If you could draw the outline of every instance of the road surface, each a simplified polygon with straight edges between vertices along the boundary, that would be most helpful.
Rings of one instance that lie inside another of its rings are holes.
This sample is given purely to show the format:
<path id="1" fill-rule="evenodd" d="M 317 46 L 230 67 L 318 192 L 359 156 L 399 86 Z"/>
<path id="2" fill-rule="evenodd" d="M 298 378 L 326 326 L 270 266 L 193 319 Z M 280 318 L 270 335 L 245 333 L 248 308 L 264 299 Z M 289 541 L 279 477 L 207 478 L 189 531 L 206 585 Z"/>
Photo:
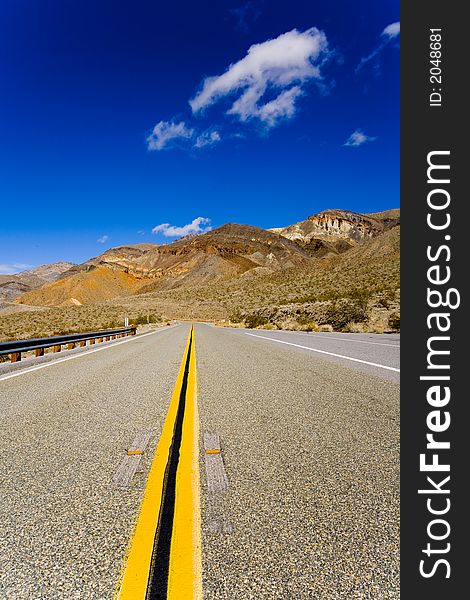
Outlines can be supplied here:
<path id="1" fill-rule="evenodd" d="M 199 440 L 202 589 L 204 599 L 272 599 L 399 598 L 399 337 L 395 336 L 302 333 L 226 329 L 196 323 L 194 341 L 196 351 Z M 0 486 L 0 599 L 113 599 L 125 556 L 188 339 L 189 323 L 113 344 L 98 352 L 87 352 L 65 361 L 0 375 Z M 152 431 L 137 472 L 127 487 L 116 487 L 114 477 L 137 433 Z M 204 434 L 219 436 L 226 490 L 218 491 L 213 486 L 212 456 L 205 453 Z"/>

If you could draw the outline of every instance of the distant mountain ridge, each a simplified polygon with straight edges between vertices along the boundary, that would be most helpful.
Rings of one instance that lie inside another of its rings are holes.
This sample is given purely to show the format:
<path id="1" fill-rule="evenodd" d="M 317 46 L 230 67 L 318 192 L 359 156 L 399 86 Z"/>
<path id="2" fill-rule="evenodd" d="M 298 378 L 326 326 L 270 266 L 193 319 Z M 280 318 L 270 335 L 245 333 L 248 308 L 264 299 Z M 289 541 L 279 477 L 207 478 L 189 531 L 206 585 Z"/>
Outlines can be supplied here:
<path id="1" fill-rule="evenodd" d="M 308 254 L 294 242 L 270 232 L 251 226 L 231 223 L 201 235 L 181 239 L 166 245 L 142 244 L 113 248 L 100 255 L 70 269 L 54 282 L 20 296 L 17 302 L 41 306 L 52 306 L 92 302 L 115 297 L 161 289 L 171 289 L 177 287 L 195 287 L 220 279 L 235 278 L 250 270 L 265 269 L 269 272 L 305 264 L 310 260 Z"/>
<path id="2" fill-rule="evenodd" d="M 253 226 L 230 223 L 205 233 L 179 239 L 169 244 L 139 244 L 113 248 L 79 265 L 72 265 L 57 276 L 54 281 L 23 293 L 17 300 L 18 303 L 37 306 L 56 306 L 79 305 L 117 298 L 179 289 L 196 290 L 215 283 L 240 280 L 307 268 L 317 260 L 343 253 L 371 238 L 379 236 L 399 224 L 399 211 L 395 210 L 368 215 L 341 210 L 328 210 L 284 228 L 265 230 Z"/>
<path id="3" fill-rule="evenodd" d="M 23 277 L 31 275 L 39 278 L 49 282 L 53 281 L 73 267 L 75 266 L 74 263 L 62 261 L 53 263 L 41 265 L 35 268 L 28 270 L 22 271 L 19 275 Z"/>
<path id="4" fill-rule="evenodd" d="M 55 280 L 62 274 L 69 270 L 75 264 L 61 261 L 56 263 L 41 265 L 35 268 L 26 270 L 15 274 L 0 274 L 0 301 L 12 301 L 19 295 L 40 287 Z"/>

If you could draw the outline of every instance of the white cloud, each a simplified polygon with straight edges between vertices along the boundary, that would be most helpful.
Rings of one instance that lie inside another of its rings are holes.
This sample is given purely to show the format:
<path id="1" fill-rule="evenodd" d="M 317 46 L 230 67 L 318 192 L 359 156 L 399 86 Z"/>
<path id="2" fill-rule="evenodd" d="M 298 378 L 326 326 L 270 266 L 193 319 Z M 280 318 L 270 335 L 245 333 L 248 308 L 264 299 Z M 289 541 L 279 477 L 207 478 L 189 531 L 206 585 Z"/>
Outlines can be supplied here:
<path id="1" fill-rule="evenodd" d="M 343 144 L 344 146 L 355 147 L 360 146 L 367 142 L 371 142 L 377 139 L 376 137 L 372 137 L 365 134 L 359 129 L 356 129 L 350 136 L 347 141 Z"/>
<path id="2" fill-rule="evenodd" d="M 360 62 L 356 68 L 356 73 L 367 63 L 371 61 L 379 55 L 382 51 L 393 39 L 397 38 L 400 34 L 400 22 L 395 22 L 386 26 L 382 32 L 380 37 L 380 41 L 377 47 L 373 51 L 372 53 L 367 56 L 362 58 Z M 376 69 L 378 66 L 376 63 Z"/>
<path id="3" fill-rule="evenodd" d="M 383 31 L 381 35 L 386 37 L 393 38 L 397 37 L 400 33 L 400 22 L 395 22 L 390 24 L 389 24 Z"/>
<path id="4" fill-rule="evenodd" d="M 203 225 L 209 225 L 211 221 L 207 218 L 203 217 L 197 217 L 190 223 L 180 227 L 165 223 L 155 226 L 152 230 L 153 234 L 161 233 L 166 237 L 182 237 L 191 234 L 197 234 L 206 232 L 211 230 L 210 226 L 203 227 Z"/>
<path id="5" fill-rule="evenodd" d="M 147 137 L 148 149 L 151 150 L 162 150 L 173 146 L 176 140 L 186 140 L 192 138 L 194 133 L 194 130 L 187 127 L 183 121 L 177 123 L 171 122 L 161 121 L 156 124 L 151 134 Z"/>
<path id="6" fill-rule="evenodd" d="M 103 235 L 97 239 L 97 242 L 103 244 L 107 242 L 109 238 L 109 236 L 105 234 L 106 235 Z"/>
<path id="7" fill-rule="evenodd" d="M 5 264 L 0 264 L 0 274 L 8 274 L 6 275 L 14 274 L 18 273 L 24 270 L 32 268 L 32 265 L 19 263 L 9 264 L 7 264 L 3 263 Z"/>
<path id="8" fill-rule="evenodd" d="M 278 95 L 275 99 L 263 105 L 259 110 L 259 118 L 263 121 L 270 127 L 275 126 L 277 122 L 283 118 L 292 118 L 295 114 L 295 102 L 296 98 L 304 94 L 299 86 L 295 86 Z"/>
<path id="9" fill-rule="evenodd" d="M 269 127 L 275 126 L 281 119 L 294 117 L 296 111 L 295 100 L 302 94 L 302 85 L 311 80 L 322 81 L 320 69 L 329 54 L 327 38 L 323 32 L 314 27 L 302 32 L 294 29 L 275 38 L 261 43 L 252 45 L 244 58 L 233 64 L 221 75 L 206 78 L 200 90 L 190 102 L 193 113 L 198 114 L 224 97 L 239 94 L 227 113 L 235 116 L 241 121 L 257 118 Z M 279 94 L 270 101 L 263 100 L 266 92 Z"/>
<path id="10" fill-rule="evenodd" d="M 215 130 L 211 131 L 208 130 L 197 136 L 194 146 L 196 148 L 200 148 L 213 145 L 221 141 L 221 137 L 219 132 Z"/>
<path id="11" fill-rule="evenodd" d="M 148 147 L 149 150 L 162 150 L 174 147 L 176 141 L 186 142 L 186 148 L 201 148 L 214 145 L 221 140 L 221 134 L 216 130 L 210 129 L 200 132 L 193 128 L 188 127 L 183 121 L 176 123 L 172 122 L 160 121 L 154 128 L 151 134 L 147 139 Z"/>

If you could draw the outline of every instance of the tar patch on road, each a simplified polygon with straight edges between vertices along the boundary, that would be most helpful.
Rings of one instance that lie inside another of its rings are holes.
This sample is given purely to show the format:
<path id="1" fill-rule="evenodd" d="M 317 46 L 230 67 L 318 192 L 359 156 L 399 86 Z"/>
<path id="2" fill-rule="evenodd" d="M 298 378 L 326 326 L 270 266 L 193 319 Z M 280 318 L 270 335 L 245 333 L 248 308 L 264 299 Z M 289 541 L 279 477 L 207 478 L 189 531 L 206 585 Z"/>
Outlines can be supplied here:
<path id="1" fill-rule="evenodd" d="M 126 455 L 122 460 L 113 479 L 113 483 L 116 487 L 125 488 L 129 486 L 138 468 L 143 455 L 152 435 L 152 430 L 138 432 L 132 444 L 127 451 Z"/>
<path id="2" fill-rule="evenodd" d="M 231 523 L 226 517 L 222 500 L 222 495 L 229 489 L 229 483 L 224 464 L 221 444 L 219 434 L 206 432 L 204 435 L 204 448 L 206 477 L 208 493 L 207 502 L 208 500 L 207 510 L 209 531 L 212 533 L 232 533 L 233 527 Z"/>

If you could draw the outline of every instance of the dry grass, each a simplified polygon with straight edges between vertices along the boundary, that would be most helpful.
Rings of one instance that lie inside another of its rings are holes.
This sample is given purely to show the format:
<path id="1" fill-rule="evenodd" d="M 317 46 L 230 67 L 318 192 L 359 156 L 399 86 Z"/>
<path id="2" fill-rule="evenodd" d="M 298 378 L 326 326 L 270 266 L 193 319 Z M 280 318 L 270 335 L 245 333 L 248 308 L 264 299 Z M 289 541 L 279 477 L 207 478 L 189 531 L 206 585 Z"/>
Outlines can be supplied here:
<path id="1" fill-rule="evenodd" d="M 147 309 L 126 307 L 119 305 L 96 304 L 77 307 L 53 308 L 45 310 L 31 311 L 0 316 L 0 341 L 36 337 L 46 337 L 54 335 L 64 335 L 70 333 L 77 333 L 124 326 L 124 315 L 128 315 L 130 324 L 163 323 L 168 321 L 166 316 Z"/>

